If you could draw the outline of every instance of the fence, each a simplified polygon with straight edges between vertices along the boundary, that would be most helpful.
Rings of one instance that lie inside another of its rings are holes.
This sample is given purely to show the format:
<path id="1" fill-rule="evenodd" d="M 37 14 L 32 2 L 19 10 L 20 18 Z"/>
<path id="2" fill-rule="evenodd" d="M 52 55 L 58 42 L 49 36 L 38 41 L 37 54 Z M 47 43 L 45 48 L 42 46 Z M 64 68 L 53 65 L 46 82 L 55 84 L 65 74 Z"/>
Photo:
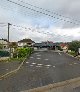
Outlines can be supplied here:
<path id="1" fill-rule="evenodd" d="M 0 57 L 9 57 L 9 55 L 10 55 L 8 51 L 0 51 Z"/>

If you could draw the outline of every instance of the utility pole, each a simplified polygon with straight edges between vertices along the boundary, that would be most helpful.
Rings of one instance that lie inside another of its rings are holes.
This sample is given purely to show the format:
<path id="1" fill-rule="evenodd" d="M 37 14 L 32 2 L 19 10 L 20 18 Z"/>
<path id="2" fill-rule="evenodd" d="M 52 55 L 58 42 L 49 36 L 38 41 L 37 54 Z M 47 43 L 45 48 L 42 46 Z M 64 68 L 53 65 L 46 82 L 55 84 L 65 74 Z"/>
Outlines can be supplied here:
<path id="1" fill-rule="evenodd" d="M 8 46 L 9 44 L 9 39 L 10 41 L 9 37 L 9 33 L 10 25 L 12 24 L 8 23 Z"/>
<path id="2" fill-rule="evenodd" d="M 10 25 L 12 24 L 8 23 L 8 48 L 9 50 L 9 46 L 10 36 L 10 31 L 9 33 L 10 29 Z M 9 52 L 10 52 L 10 58 L 11 56 L 11 48 Z"/>

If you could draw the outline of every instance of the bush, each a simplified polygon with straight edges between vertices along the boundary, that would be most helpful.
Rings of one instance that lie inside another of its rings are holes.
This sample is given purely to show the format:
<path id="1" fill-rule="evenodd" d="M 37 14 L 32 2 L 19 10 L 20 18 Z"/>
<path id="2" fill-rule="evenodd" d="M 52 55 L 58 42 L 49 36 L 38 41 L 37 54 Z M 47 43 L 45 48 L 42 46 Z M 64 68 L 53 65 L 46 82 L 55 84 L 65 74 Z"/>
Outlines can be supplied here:
<path id="1" fill-rule="evenodd" d="M 63 50 L 59 45 L 58 50 L 63 51 Z"/>
<path id="2" fill-rule="evenodd" d="M 22 57 L 28 56 L 33 52 L 33 48 L 19 48 L 20 49 L 17 49 L 19 59 L 20 58 L 24 58 Z"/>
<path id="3" fill-rule="evenodd" d="M 78 55 L 74 52 L 76 51 L 70 51 L 72 52 L 67 52 L 71 55 L 75 56 Z"/>

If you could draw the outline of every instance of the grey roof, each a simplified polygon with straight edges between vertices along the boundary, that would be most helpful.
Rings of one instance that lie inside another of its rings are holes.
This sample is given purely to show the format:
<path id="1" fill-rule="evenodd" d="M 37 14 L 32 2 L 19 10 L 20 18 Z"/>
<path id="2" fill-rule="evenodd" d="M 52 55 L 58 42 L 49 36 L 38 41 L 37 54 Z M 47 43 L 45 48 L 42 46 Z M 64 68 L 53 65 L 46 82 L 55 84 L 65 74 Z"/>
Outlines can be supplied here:
<path id="1" fill-rule="evenodd" d="M 30 39 L 24 39 L 17 42 L 25 42 L 36 43 Z"/>
<path id="2" fill-rule="evenodd" d="M 58 44 L 50 42 L 43 42 L 41 43 L 35 43 L 34 46 L 37 47 L 43 47 L 56 46 L 60 46 Z"/>

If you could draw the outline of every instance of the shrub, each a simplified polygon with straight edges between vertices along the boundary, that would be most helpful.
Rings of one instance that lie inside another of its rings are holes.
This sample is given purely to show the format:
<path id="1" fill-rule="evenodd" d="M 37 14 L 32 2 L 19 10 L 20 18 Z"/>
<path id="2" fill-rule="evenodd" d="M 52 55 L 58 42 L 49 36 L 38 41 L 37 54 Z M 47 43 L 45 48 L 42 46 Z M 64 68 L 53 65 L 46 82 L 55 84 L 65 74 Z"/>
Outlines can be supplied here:
<path id="1" fill-rule="evenodd" d="M 19 48 L 20 49 L 17 49 L 19 59 L 20 58 L 24 58 L 22 57 L 28 56 L 33 52 L 33 48 Z"/>

